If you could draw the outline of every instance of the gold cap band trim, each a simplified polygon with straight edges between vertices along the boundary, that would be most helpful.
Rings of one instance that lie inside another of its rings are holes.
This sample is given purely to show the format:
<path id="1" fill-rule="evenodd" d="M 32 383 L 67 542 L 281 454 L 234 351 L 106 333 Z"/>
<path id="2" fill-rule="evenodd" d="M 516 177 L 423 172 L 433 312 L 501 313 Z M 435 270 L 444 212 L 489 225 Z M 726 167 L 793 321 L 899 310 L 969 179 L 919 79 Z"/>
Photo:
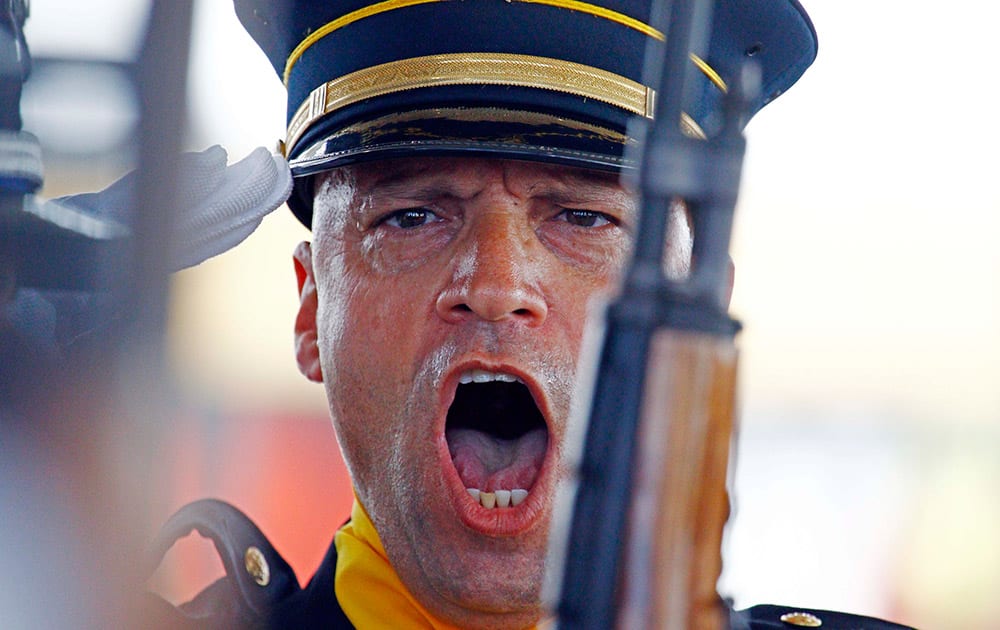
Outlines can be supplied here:
<path id="1" fill-rule="evenodd" d="M 314 44 L 331 33 L 352 23 L 368 17 L 394 10 L 411 6 L 450 0 L 383 0 L 383 1 L 355 10 L 325 24 L 311 33 L 296 46 L 288 56 L 283 74 L 283 82 L 287 85 L 292 68 L 302 55 Z M 540 4 L 573 10 L 609 20 L 640 32 L 661 41 L 665 40 L 663 33 L 648 24 L 619 12 L 578 0 L 513 0 L 522 3 Z"/>
<path id="2" fill-rule="evenodd" d="M 496 53 L 460 53 L 420 57 L 395 61 L 356 71 L 328 82 L 314 90 L 296 112 L 288 127 L 287 144 L 289 152 L 305 131 L 319 118 L 339 109 L 362 100 L 406 90 L 451 85 L 502 85 L 546 89 L 601 101 L 648 118 L 653 117 L 651 89 L 627 78 L 601 69 L 562 60 L 532 56 Z"/>

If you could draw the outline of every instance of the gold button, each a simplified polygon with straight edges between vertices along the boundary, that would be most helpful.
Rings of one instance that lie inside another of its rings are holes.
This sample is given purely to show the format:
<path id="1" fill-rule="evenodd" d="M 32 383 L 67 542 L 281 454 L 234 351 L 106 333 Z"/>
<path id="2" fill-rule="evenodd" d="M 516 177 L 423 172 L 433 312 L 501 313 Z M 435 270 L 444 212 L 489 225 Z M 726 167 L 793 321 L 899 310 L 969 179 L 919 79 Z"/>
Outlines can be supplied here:
<path id="1" fill-rule="evenodd" d="M 819 627 L 822 625 L 822 621 L 816 616 L 809 613 L 801 612 L 793 612 L 781 615 L 780 620 L 785 623 L 791 625 L 803 627 Z"/>
<path id="2" fill-rule="evenodd" d="M 259 586 L 268 586 L 270 579 L 270 575 L 269 566 L 263 552 L 253 545 L 246 550 L 244 557 L 245 567 L 247 572 Z"/>

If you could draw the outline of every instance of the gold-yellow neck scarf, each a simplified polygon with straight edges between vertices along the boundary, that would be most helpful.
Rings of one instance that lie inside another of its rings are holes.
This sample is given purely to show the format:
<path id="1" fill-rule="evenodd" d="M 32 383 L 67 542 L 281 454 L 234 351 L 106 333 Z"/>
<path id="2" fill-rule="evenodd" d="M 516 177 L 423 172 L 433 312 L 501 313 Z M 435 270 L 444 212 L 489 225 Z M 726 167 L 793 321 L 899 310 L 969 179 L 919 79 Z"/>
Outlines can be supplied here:
<path id="1" fill-rule="evenodd" d="M 360 630 L 380 628 L 394 628 L 402 630 L 414 628 L 452 629 L 456 627 L 436 619 L 417 601 L 403 584 L 390 564 L 375 528 L 361 503 L 355 500 L 352 509 L 351 520 L 336 533 L 334 540 L 338 557 L 335 576 L 335 590 L 337 599 L 343 611 L 354 626 Z"/>
<path id="2" fill-rule="evenodd" d="M 418 602 L 403 584 L 390 564 L 377 532 L 362 505 L 355 499 L 352 509 L 351 520 L 337 532 L 334 539 L 338 557 L 335 575 L 335 593 L 340 606 L 353 625 L 360 630 L 387 628 L 406 630 L 413 628 L 444 630 L 459 630 L 455 627 L 437 619 Z"/>

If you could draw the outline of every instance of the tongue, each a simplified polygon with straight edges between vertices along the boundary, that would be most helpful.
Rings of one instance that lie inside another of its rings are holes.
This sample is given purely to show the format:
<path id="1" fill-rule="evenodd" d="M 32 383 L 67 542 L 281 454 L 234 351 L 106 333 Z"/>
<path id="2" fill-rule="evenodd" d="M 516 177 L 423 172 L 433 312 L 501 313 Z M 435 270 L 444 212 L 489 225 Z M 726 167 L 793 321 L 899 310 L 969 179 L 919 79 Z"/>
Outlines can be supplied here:
<path id="1" fill-rule="evenodd" d="M 498 438 L 474 429 L 464 428 L 448 429 L 446 436 L 453 462 L 460 477 L 467 488 L 475 488 L 489 492 L 499 489 L 523 489 L 530 490 L 534 483 L 543 460 L 547 443 L 547 431 L 543 428 L 534 429 L 518 438 L 512 439 Z"/>

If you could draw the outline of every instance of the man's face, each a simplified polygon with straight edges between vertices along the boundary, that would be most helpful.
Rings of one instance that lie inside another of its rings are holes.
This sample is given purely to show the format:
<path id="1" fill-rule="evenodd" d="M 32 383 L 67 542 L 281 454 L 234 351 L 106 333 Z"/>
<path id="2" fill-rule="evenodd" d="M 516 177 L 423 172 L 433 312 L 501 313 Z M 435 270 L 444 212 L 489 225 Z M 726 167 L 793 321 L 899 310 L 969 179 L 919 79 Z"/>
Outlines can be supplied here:
<path id="1" fill-rule="evenodd" d="M 333 420 L 359 499 L 373 520 L 393 566 L 412 593 L 433 613 L 463 627 L 525 626 L 536 621 L 553 497 L 589 304 L 615 286 L 629 251 L 635 218 L 635 202 L 610 174 L 525 162 L 476 159 L 423 158 L 386 161 L 338 171 L 317 178 L 312 243 L 297 250 L 303 304 L 297 325 L 300 365 L 306 374 L 325 383 Z"/>

